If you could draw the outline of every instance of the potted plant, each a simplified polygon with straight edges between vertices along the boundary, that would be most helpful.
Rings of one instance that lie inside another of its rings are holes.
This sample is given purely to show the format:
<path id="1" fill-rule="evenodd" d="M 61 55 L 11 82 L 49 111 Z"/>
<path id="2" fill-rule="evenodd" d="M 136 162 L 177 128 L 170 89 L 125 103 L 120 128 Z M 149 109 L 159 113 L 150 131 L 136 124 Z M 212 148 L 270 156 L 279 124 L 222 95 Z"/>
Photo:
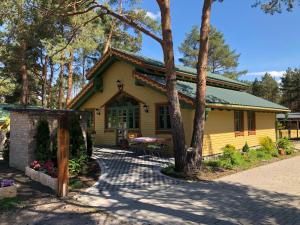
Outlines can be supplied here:
<path id="1" fill-rule="evenodd" d="M 283 148 L 279 148 L 278 151 L 279 154 L 281 155 L 285 155 L 285 150 Z"/>
<path id="2" fill-rule="evenodd" d="M 0 179 L 0 199 L 5 198 L 7 198 L 16 197 L 17 193 L 17 190 L 16 185 L 15 185 L 13 180 L 6 179 L 2 179 L 1 181 Z"/>

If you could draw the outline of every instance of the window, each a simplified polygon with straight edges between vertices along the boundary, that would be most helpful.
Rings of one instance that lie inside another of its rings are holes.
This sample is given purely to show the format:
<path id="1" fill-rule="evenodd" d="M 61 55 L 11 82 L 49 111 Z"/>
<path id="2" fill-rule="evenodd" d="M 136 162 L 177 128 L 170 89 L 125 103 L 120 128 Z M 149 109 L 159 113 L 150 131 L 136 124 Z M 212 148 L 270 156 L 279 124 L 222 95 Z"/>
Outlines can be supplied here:
<path id="1" fill-rule="evenodd" d="M 243 136 L 244 134 L 244 112 L 242 111 L 235 111 L 234 114 L 234 129 L 236 136 Z"/>
<path id="2" fill-rule="evenodd" d="M 112 99 L 106 106 L 106 110 L 105 127 L 108 129 L 139 129 L 140 125 L 139 123 L 140 111 L 140 106 L 138 102 L 136 100 L 129 96 L 124 94 L 121 94 Z"/>
<path id="3" fill-rule="evenodd" d="M 88 130 L 93 131 L 95 130 L 95 110 L 93 109 L 86 109 L 87 113 L 88 111 L 87 122 L 87 126 Z"/>
<path id="4" fill-rule="evenodd" d="M 249 111 L 247 112 L 248 118 L 248 133 L 249 135 L 254 134 L 255 134 L 256 128 L 255 116 L 255 112 L 251 111 Z"/>
<path id="5" fill-rule="evenodd" d="M 156 129 L 159 131 L 165 131 L 169 132 L 170 128 L 171 130 L 171 125 L 170 118 L 169 109 L 167 104 L 157 104 L 156 107 Z"/>

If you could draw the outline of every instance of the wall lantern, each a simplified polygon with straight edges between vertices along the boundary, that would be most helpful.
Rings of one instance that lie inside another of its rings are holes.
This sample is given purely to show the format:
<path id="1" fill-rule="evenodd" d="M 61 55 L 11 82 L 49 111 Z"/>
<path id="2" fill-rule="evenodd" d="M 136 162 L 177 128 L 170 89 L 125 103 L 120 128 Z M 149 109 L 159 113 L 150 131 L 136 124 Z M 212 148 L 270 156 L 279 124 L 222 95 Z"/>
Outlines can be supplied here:
<path id="1" fill-rule="evenodd" d="M 144 112 L 148 113 L 149 111 L 149 106 L 145 104 L 143 106 Z"/>
<path id="2" fill-rule="evenodd" d="M 95 111 L 96 109 L 96 114 L 99 115 L 101 114 L 100 108 L 96 108 Z"/>
<path id="3" fill-rule="evenodd" d="M 116 82 L 117 86 L 120 91 L 123 90 L 123 86 L 124 86 L 121 80 L 117 80 Z"/>

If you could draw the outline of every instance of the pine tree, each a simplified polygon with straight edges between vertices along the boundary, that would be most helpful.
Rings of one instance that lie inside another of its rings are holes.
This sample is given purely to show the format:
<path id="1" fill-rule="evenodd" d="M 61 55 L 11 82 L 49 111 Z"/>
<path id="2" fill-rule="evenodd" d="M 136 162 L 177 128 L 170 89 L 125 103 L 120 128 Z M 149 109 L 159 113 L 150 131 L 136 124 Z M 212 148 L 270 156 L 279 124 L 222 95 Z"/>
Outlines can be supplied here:
<path id="1" fill-rule="evenodd" d="M 209 33 L 209 41 L 210 43 L 208 53 L 208 71 L 213 73 L 222 74 L 226 76 L 231 78 L 236 79 L 240 76 L 246 73 L 248 71 L 243 71 L 237 72 L 236 69 L 238 65 L 238 62 L 240 55 L 233 50 L 231 50 L 229 45 L 225 43 L 224 34 L 212 26 Z M 179 48 L 179 50 L 183 55 L 183 57 L 179 59 L 184 65 L 196 68 L 198 61 L 198 56 L 200 44 L 199 43 L 200 30 L 198 26 L 194 26 L 190 32 L 186 34 L 186 36 Z"/>

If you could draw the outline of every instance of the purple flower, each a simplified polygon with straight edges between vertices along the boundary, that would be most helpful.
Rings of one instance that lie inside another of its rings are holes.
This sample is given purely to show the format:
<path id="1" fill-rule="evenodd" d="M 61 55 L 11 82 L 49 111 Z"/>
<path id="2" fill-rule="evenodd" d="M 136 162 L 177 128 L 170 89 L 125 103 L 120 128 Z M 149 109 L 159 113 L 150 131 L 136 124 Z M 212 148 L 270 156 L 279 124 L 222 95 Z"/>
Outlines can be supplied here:
<path id="1" fill-rule="evenodd" d="M 6 187 L 13 186 L 14 185 L 14 181 L 12 180 L 6 179 L 2 179 L 4 180 L 0 180 L 0 187 L 3 188 L 1 187 Z"/>

